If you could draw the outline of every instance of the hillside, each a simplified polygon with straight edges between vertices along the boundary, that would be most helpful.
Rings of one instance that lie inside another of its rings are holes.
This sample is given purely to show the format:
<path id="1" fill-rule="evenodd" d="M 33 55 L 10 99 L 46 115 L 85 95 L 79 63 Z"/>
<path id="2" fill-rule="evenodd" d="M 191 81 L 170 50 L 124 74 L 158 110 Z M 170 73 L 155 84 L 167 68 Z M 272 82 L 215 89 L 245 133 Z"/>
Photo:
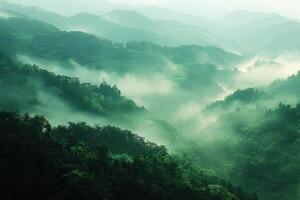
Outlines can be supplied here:
<path id="1" fill-rule="evenodd" d="M 146 42 L 130 42 L 122 44 L 118 43 L 114 43 L 108 40 L 100 39 L 95 36 L 86 33 L 78 32 L 66 32 L 60 31 L 55 27 L 40 21 L 17 18 L 10 18 L 8 19 L 0 19 L 0 31 L 2 31 L 1 37 L 15 37 L 15 43 L 9 45 L 19 45 L 18 50 L 23 54 L 28 54 L 33 56 L 51 60 L 63 60 L 67 62 L 69 59 L 73 59 L 80 64 L 87 66 L 95 66 L 102 67 L 107 66 L 125 68 L 121 66 L 135 67 L 143 65 L 160 67 L 167 63 L 163 62 L 167 59 L 178 64 L 185 64 L 186 62 L 209 63 L 221 66 L 223 68 L 233 67 L 234 64 L 239 62 L 243 59 L 235 54 L 227 52 L 219 48 L 213 47 L 203 47 L 195 45 L 188 45 L 177 47 L 168 47 Z M 57 58 L 58 54 L 62 58 Z M 79 57 L 84 55 L 86 58 Z M 84 47 L 80 44 L 86 44 Z"/>
<path id="2" fill-rule="evenodd" d="M 165 45 L 176 46 L 186 44 L 196 44 L 204 46 L 210 45 L 217 46 L 225 46 L 221 39 L 208 31 L 198 27 L 181 22 L 165 20 L 157 20 L 148 18 L 137 12 L 128 10 L 115 10 L 102 15 L 98 15 L 86 13 L 78 13 L 69 17 L 63 16 L 52 12 L 48 12 L 38 8 L 22 6 L 5 2 L 1 2 L 0 8 L 11 10 L 17 13 L 19 13 L 32 19 L 41 20 L 56 26 L 61 29 L 67 31 L 73 30 L 74 31 L 82 31 L 97 35 L 97 36 L 111 40 L 115 42 L 142 41 L 146 41 Z"/>
<path id="3" fill-rule="evenodd" d="M 0 191 L 0 197 L 6 199 L 13 199 L 21 197 L 51 199 L 155 199 L 159 198 L 170 199 L 202 199 L 206 200 L 219 199 L 237 200 L 235 199 L 252 200 L 258 199 L 253 195 L 249 195 L 239 188 L 235 188 L 229 183 L 215 177 L 209 177 L 195 167 L 191 166 L 185 161 L 169 155 L 164 147 L 146 141 L 130 132 L 113 127 L 91 127 L 83 123 L 71 123 L 66 126 L 52 127 L 44 117 L 38 116 L 31 117 L 27 115 L 21 116 L 14 113 L 0 112 L 1 145 L 0 154 L 6 162 L 2 166 L 1 175 L 2 179 L 1 186 L 4 190 Z"/>
<path id="4" fill-rule="evenodd" d="M 47 108 L 51 110 L 53 102 L 46 100 L 46 97 L 42 98 L 42 94 L 56 97 L 59 102 L 59 99 L 72 106 L 74 110 L 80 111 L 84 111 L 101 115 L 128 114 L 132 112 L 142 112 L 143 108 L 138 108 L 135 103 L 122 96 L 120 91 L 115 87 L 111 87 L 104 82 L 97 86 L 86 83 L 82 83 L 76 78 L 60 76 L 41 69 L 37 66 L 24 65 L 13 62 L 11 59 L 2 54 L 0 62 L 1 78 L 1 83 L 2 87 L 1 94 L 1 109 L 16 110 L 24 112 L 29 112 L 31 108 L 32 110 Z M 16 98 L 16 92 L 20 98 Z"/>
<path id="5" fill-rule="evenodd" d="M 214 117 L 214 120 L 209 122 L 201 132 L 201 134 L 210 135 L 205 142 L 200 142 L 194 146 L 194 150 L 199 152 L 197 163 L 201 163 L 209 169 L 214 168 L 221 175 L 227 177 L 236 184 L 240 184 L 249 191 L 257 193 L 260 198 L 269 200 L 274 199 L 284 199 L 295 200 L 299 198 L 297 186 L 300 180 L 298 176 L 299 172 L 298 168 L 299 164 L 299 123 L 299 105 L 300 99 L 298 90 L 300 77 L 299 73 L 284 80 L 279 80 L 274 82 L 268 86 L 263 88 L 251 88 L 236 91 L 222 100 L 211 104 L 204 109 L 201 115 L 209 118 Z M 211 155 L 215 159 L 208 159 Z M 274 188 L 281 188 L 275 191 Z"/>

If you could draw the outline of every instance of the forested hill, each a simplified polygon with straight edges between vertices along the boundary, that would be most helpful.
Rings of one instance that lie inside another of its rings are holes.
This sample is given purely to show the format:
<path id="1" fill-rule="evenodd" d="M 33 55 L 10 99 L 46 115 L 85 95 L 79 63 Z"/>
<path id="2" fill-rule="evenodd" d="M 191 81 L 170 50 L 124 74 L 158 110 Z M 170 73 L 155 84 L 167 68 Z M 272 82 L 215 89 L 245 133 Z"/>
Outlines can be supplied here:
<path id="1" fill-rule="evenodd" d="M 27 115 L 21 116 L 15 113 L 0 112 L 0 130 L 1 180 L 0 185 L 2 189 L 0 193 L 0 199 L 16 199 L 20 198 L 29 199 L 107 199 L 188 199 L 214 200 L 218 199 L 235 200 L 257 200 L 256 196 L 247 194 L 240 188 L 236 188 L 229 183 L 215 177 L 208 176 L 190 164 L 188 160 L 180 159 L 169 155 L 164 147 L 146 141 L 128 131 L 124 131 L 114 127 L 91 127 L 83 123 L 71 123 L 65 126 L 52 127 L 44 117 L 38 116 L 31 117 Z"/>
<path id="2" fill-rule="evenodd" d="M 55 27 L 44 22 L 22 18 L 2 18 L 0 21 L 0 37 L 3 44 L 0 48 L 6 52 L 11 52 L 14 54 L 21 54 L 53 61 L 66 65 L 71 61 L 74 61 L 85 67 L 115 71 L 115 72 L 160 70 L 166 65 L 166 60 L 182 65 L 194 63 L 202 64 L 209 63 L 217 65 L 223 68 L 233 68 L 234 64 L 240 62 L 242 58 L 236 54 L 230 53 L 216 47 L 203 47 L 195 45 L 188 45 L 176 47 L 171 47 L 163 46 L 147 42 L 137 42 L 115 43 L 109 40 L 101 39 L 93 35 L 81 32 L 68 32 L 60 31 Z"/>
<path id="3" fill-rule="evenodd" d="M 221 174 L 227 177 L 236 184 L 241 184 L 249 191 L 257 193 L 260 198 L 268 200 L 278 199 L 299 200 L 299 190 L 298 186 L 300 182 L 299 160 L 300 144 L 299 146 L 300 136 L 299 132 L 300 112 L 300 104 L 299 87 L 300 73 L 283 80 L 279 80 L 264 88 L 250 88 L 242 90 L 238 90 L 221 101 L 216 102 L 210 105 L 202 112 L 206 117 L 215 116 L 215 121 L 210 123 L 203 132 L 211 136 L 211 141 L 202 143 L 199 139 L 200 146 L 198 163 L 209 169 L 213 168 Z M 211 153 L 211 147 L 213 147 L 213 153 Z M 215 136 L 219 134 L 219 138 Z"/>
<path id="4" fill-rule="evenodd" d="M 43 69 L 36 65 L 23 64 L 18 62 L 2 53 L 0 53 L 0 83 L 1 87 L 0 96 L 0 110 L 11 111 L 17 111 L 21 113 L 33 113 L 47 116 L 52 123 L 57 124 L 66 123 L 70 121 L 85 121 L 90 124 L 96 123 L 107 124 L 112 124 L 132 130 L 138 130 L 140 135 L 149 138 L 167 145 L 178 141 L 176 137 L 178 133 L 176 129 L 169 124 L 145 109 L 144 107 L 136 105 L 136 103 L 122 95 L 120 90 L 115 85 L 111 86 L 103 80 L 97 85 L 84 82 L 80 82 L 78 78 L 58 75 Z M 147 125 L 147 128 L 140 128 Z"/>
<path id="5" fill-rule="evenodd" d="M 83 31 L 118 42 L 126 42 L 134 40 L 139 41 L 146 41 L 165 45 L 174 46 L 186 44 L 211 45 L 217 46 L 224 45 L 225 42 L 216 34 L 210 32 L 204 28 L 181 23 L 174 20 L 156 20 L 147 17 L 138 12 L 127 10 L 115 10 L 111 12 L 103 13 L 98 12 L 93 14 L 85 12 L 75 14 L 71 16 L 66 16 L 44 10 L 36 7 L 22 6 L 2 1 L 0 4 L 0 10 L 10 11 L 9 16 L 18 16 L 22 15 L 25 18 L 41 20 L 54 25 L 58 27 L 62 30 L 76 30 Z"/>
<path id="6" fill-rule="evenodd" d="M 0 98 L 1 96 L 0 109 L 15 110 L 23 112 L 33 112 L 43 109 L 47 113 L 54 109 L 55 110 L 60 109 L 59 102 L 66 107 L 71 106 L 72 110 L 86 112 L 91 114 L 109 117 L 110 116 L 126 115 L 145 111 L 144 109 L 139 107 L 132 101 L 122 96 L 120 90 L 115 86 L 111 86 L 103 82 L 98 86 L 87 83 L 80 83 L 79 79 L 54 74 L 42 69 L 35 65 L 29 65 L 17 63 L 7 56 L 0 52 L 0 78 L 1 87 Z"/>
<path id="7" fill-rule="evenodd" d="M 295 106 L 280 104 L 274 109 L 267 109 L 263 107 L 246 108 L 240 105 L 240 109 L 237 109 L 221 114 L 216 123 L 212 123 L 207 130 L 203 130 L 213 138 L 209 143 L 201 143 L 200 139 L 198 144 L 203 145 L 200 149 L 198 163 L 209 169 L 213 168 L 221 174 L 227 177 L 236 184 L 240 184 L 249 191 L 257 193 L 260 198 L 268 200 L 279 199 L 299 200 L 299 190 L 298 186 L 300 182 L 299 160 L 300 144 L 299 124 L 300 120 L 300 105 Z M 221 137 L 215 137 L 217 133 Z"/>
<path id="8" fill-rule="evenodd" d="M 229 95 L 222 100 L 214 102 L 208 105 L 204 110 L 209 112 L 222 111 L 233 111 L 237 109 L 261 107 L 263 109 L 268 109 L 277 107 L 279 103 L 297 105 L 300 101 L 300 92 L 299 88 L 300 82 L 300 72 L 299 72 L 285 79 L 280 80 L 276 80 L 269 85 L 264 87 L 256 88 L 247 88 L 242 90 L 238 90 Z"/>

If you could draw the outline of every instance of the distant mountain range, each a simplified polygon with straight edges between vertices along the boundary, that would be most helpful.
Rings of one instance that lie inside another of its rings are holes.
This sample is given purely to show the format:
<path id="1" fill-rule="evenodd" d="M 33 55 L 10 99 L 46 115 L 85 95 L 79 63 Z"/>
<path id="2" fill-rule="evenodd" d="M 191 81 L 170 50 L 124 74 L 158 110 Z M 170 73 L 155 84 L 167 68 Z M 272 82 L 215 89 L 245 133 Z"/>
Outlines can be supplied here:
<path id="1" fill-rule="evenodd" d="M 0 6 L 1 9 L 0 16 L 23 16 L 47 22 L 54 25 L 63 30 L 73 30 L 82 31 L 94 34 L 100 37 L 112 40 L 117 42 L 140 41 L 147 41 L 172 46 L 187 44 L 196 44 L 204 46 L 211 45 L 238 52 L 245 54 L 251 54 L 261 52 L 267 52 L 271 54 L 279 53 L 283 51 L 290 51 L 299 50 L 300 38 L 300 23 L 294 20 L 272 13 L 255 12 L 242 10 L 233 12 L 214 22 L 208 22 L 199 17 L 181 14 L 172 11 L 167 9 L 154 7 L 142 7 L 138 12 L 133 8 L 126 8 L 114 10 L 106 13 L 93 14 L 79 13 L 68 17 L 52 12 L 48 12 L 39 8 L 22 6 L 1 1 Z"/>
<path id="2" fill-rule="evenodd" d="M 44 21 L 54 25 L 64 30 L 75 30 L 82 31 L 94 34 L 100 37 L 120 42 L 125 42 L 134 40 L 139 41 L 147 41 L 167 45 L 175 46 L 185 44 L 191 44 L 221 46 L 219 39 L 214 34 L 196 26 L 183 24 L 173 20 L 154 20 L 146 17 L 134 11 L 116 10 L 103 15 L 99 14 L 99 15 L 83 13 L 76 14 L 69 17 L 63 16 L 52 12 L 48 12 L 35 7 L 28 7 L 2 2 L 0 5 L 2 9 L 14 11 L 30 18 Z"/>
<path id="3" fill-rule="evenodd" d="M 211 31 L 218 31 L 234 40 L 242 47 L 245 52 L 262 52 L 279 53 L 285 51 L 290 51 L 299 50 L 300 44 L 300 23 L 296 21 L 279 15 L 275 13 L 252 12 L 250 11 L 236 11 L 220 19 L 213 24 Z"/>

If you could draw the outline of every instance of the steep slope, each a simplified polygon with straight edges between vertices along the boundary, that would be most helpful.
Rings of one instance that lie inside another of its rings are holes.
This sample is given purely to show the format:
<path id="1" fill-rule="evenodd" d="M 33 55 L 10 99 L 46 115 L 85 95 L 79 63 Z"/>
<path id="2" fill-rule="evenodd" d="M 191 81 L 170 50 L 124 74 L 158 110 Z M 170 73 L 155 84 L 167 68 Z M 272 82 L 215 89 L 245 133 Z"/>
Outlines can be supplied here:
<path id="1" fill-rule="evenodd" d="M 77 78 L 73 78 L 55 75 L 45 70 L 41 69 L 37 66 L 24 65 L 16 63 L 2 53 L 0 65 L 1 73 L 1 83 L 2 87 L 1 94 L 1 109 L 22 111 L 23 112 L 29 112 L 39 110 L 43 112 L 51 111 L 51 108 L 55 107 L 55 102 L 47 100 L 46 95 L 53 96 L 53 100 L 57 99 L 57 106 L 61 101 L 61 106 L 65 103 L 66 107 L 71 106 L 73 111 L 74 110 L 85 112 L 92 114 L 97 114 L 101 116 L 108 116 L 127 114 L 144 111 L 143 109 L 136 106 L 135 103 L 122 96 L 120 92 L 116 87 L 112 87 L 103 82 L 100 87 L 85 83 L 80 83 Z"/>

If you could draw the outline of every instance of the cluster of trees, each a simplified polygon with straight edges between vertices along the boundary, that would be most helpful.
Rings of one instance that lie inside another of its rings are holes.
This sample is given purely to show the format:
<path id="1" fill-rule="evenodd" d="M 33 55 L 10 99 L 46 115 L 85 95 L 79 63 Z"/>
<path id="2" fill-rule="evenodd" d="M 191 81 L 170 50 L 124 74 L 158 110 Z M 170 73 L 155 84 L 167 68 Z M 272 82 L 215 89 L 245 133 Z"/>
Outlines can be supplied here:
<path id="1" fill-rule="evenodd" d="M 226 177 L 235 184 L 240 184 L 248 191 L 257 193 L 260 198 L 268 200 L 277 199 L 282 199 L 295 200 L 299 199 L 300 169 L 299 170 L 300 162 L 300 105 L 293 106 L 286 104 L 279 104 L 276 109 L 256 108 L 247 109 L 240 105 L 240 109 L 225 112 L 221 114 L 217 122 L 210 126 L 210 130 L 204 130 L 210 133 L 220 135 L 211 142 L 194 144 L 194 148 L 188 150 L 192 152 L 198 152 L 196 162 L 208 169 L 214 169 L 218 175 Z"/>
<path id="2" fill-rule="evenodd" d="M 223 110 L 229 110 L 233 108 L 233 110 L 238 107 L 242 108 L 251 105 L 255 104 L 257 105 L 261 104 L 263 106 L 267 108 L 274 108 L 274 106 L 270 106 L 275 104 L 275 108 L 281 102 L 288 104 L 296 104 L 299 102 L 300 94 L 299 90 L 300 80 L 300 71 L 296 74 L 291 76 L 286 79 L 282 80 L 277 80 L 268 86 L 260 88 L 248 88 L 241 90 L 237 90 L 232 94 L 228 96 L 223 100 L 215 102 L 207 106 L 206 111 Z"/>
<path id="3" fill-rule="evenodd" d="M 239 151 L 234 154 L 236 159 L 234 161 L 235 164 L 231 174 L 239 174 L 239 177 L 235 176 L 239 183 L 243 185 L 249 185 L 248 189 L 252 189 L 258 186 L 261 186 L 255 189 L 266 199 L 286 199 L 295 200 L 299 198 L 300 170 L 299 168 L 300 164 L 300 134 L 299 130 L 300 126 L 300 105 L 294 106 L 280 104 L 277 109 L 267 111 L 261 120 L 254 124 L 241 124 L 235 132 L 241 137 L 239 144 Z"/>
<path id="4" fill-rule="evenodd" d="M 127 114 L 144 111 L 144 109 L 139 107 L 132 101 L 122 96 L 120 90 L 115 86 L 111 86 L 104 82 L 97 86 L 87 83 L 80 83 L 79 79 L 70 77 L 56 75 L 40 68 L 35 65 L 25 65 L 17 63 L 2 53 L 0 53 L 0 76 L 1 90 L 0 94 L 1 100 L 0 104 L 2 109 L 10 110 L 27 111 L 37 106 L 44 106 L 52 104 L 45 99 L 41 99 L 39 93 L 42 92 L 56 96 L 68 104 L 79 110 L 106 116 L 118 114 Z"/>
<path id="5" fill-rule="evenodd" d="M 64 126 L 52 127 L 48 121 L 42 116 L 31 117 L 26 114 L 22 116 L 16 113 L 0 112 L 0 131 L 1 179 L 0 183 L 1 189 L 0 195 L 1 199 L 16 199 L 21 197 L 27 199 L 204 199 L 253 200 L 257 199 L 255 195 L 249 195 L 242 190 L 223 180 L 205 175 L 202 171 L 192 166 L 190 161 L 169 155 L 165 147 L 146 141 L 142 138 L 128 131 L 124 131 L 114 127 L 92 127 L 84 123 L 70 123 Z"/>
<path id="6" fill-rule="evenodd" d="M 254 88 L 246 88 L 248 89 L 234 91 L 234 93 L 228 96 L 223 100 L 214 102 L 213 103 L 208 105 L 205 110 L 207 112 L 219 111 L 226 110 L 234 110 L 240 107 L 244 107 L 246 105 L 256 104 L 260 101 L 270 98 L 269 94 Z"/>
<path id="7" fill-rule="evenodd" d="M 220 134 L 214 142 L 199 147 L 197 143 L 192 151 L 198 151 L 199 158 L 198 163 L 202 163 L 203 167 L 213 169 L 235 183 L 244 186 L 248 191 L 255 192 L 262 198 L 267 200 L 276 199 L 281 199 L 296 200 L 300 198 L 299 194 L 300 174 L 299 168 L 300 164 L 299 160 L 300 144 L 300 113 L 299 96 L 300 72 L 284 80 L 279 80 L 274 82 L 269 86 L 262 88 L 250 88 L 242 90 L 238 90 L 224 99 L 211 104 L 204 110 L 203 114 L 217 116 L 217 122 L 212 124 L 208 129 L 203 131 L 214 134 Z M 214 159 L 209 158 L 213 154 Z"/>

